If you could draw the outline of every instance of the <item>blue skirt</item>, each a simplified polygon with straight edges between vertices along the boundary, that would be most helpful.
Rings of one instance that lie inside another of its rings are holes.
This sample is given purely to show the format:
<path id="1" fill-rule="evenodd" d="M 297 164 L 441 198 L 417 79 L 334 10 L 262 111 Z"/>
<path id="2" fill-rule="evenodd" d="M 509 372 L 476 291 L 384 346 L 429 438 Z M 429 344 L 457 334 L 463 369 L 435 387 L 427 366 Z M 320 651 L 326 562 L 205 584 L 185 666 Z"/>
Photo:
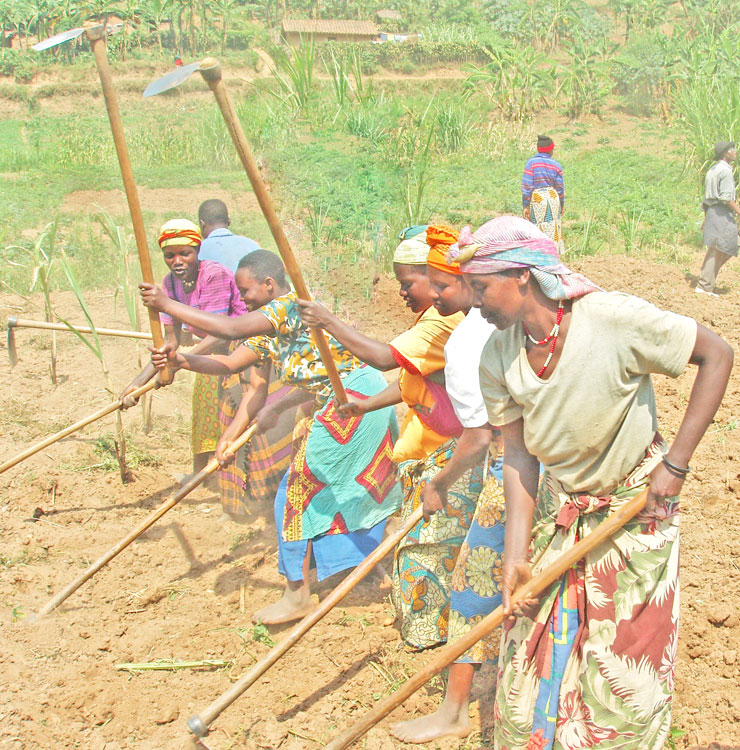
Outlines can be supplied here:
<path id="1" fill-rule="evenodd" d="M 379 545 L 383 537 L 386 520 L 384 519 L 369 529 L 362 529 L 349 533 L 327 535 L 323 534 L 311 539 L 288 542 L 284 541 L 280 532 L 282 528 L 287 497 L 288 472 L 286 472 L 277 491 L 274 504 L 274 512 L 278 542 L 278 565 L 279 573 L 291 581 L 301 581 L 303 577 L 303 566 L 309 542 L 312 541 L 312 567 L 316 568 L 318 581 L 345 570 L 356 567 Z"/>

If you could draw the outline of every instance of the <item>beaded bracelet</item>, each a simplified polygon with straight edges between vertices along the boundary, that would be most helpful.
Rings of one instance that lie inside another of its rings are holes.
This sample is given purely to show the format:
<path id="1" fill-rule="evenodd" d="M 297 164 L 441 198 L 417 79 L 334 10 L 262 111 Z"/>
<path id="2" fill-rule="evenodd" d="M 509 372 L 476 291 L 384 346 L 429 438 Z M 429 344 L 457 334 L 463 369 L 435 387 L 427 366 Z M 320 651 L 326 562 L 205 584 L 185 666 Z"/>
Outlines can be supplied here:
<path id="1" fill-rule="evenodd" d="M 690 471 L 690 466 L 685 467 L 687 468 L 682 468 L 674 464 L 668 460 L 666 455 L 663 455 L 662 460 L 663 463 L 669 471 L 680 476 L 682 478 L 686 477 Z"/>

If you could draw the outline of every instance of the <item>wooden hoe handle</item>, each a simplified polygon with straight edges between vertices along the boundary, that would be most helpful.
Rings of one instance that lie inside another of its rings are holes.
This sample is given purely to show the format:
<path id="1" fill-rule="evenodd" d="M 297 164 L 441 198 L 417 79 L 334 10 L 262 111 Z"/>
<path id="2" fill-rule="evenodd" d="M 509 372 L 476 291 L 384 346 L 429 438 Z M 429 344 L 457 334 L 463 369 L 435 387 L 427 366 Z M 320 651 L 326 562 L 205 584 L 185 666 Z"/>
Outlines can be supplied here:
<path id="1" fill-rule="evenodd" d="M 312 300 L 295 257 L 253 156 L 241 124 L 223 82 L 220 63 L 213 58 L 206 58 L 201 63 L 200 72 L 213 92 L 248 178 L 258 201 L 299 298 L 306 300 Z M 311 328 L 311 334 L 319 352 L 333 389 L 336 402 L 341 405 L 348 402 L 324 330 Z"/>
<path id="2" fill-rule="evenodd" d="M 103 408 L 54 434 L 31 446 L 13 458 L 0 465 L 0 474 L 45 448 L 99 419 L 121 408 L 122 404 L 121 400 L 117 400 Z M 135 399 L 155 387 L 157 381 L 153 380 L 127 395 Z"/>
<path id="3" fill-rule="evenodd" d="M 276 645 L 242 677 L 202 712 L 191 717 L 187 723 L 189 729 L 198 737 L 205 737 L 209 731 L 208 727 L 213 721 L 291 648 L 362 580 L 366 577 L 379 562 L 417 525 L 423 514 L 423 507 L 419 506 L 396 532 L 388 537 L 369 555 L 312 611 L 293 627 L 286 637 Z"/>
<path id="4" fill-rule="evenodd" d="M 134 231 L 143 281 L 151 284 L 155 284 L 142 213 L 124 133 L 122 121 L 106 53 L 104 27 L 100 24 L 85 24 L 85 33 L 91 45 L 99 75 L 117 154 Z M 165 345 L 158 314 L 155 310 L 147 307 L 154 347 L 159 348 Z M 164 384 L 172 383 L 173 375 L 167 368 L 160 371 L 160 382 Z"/>
<path id="5" fill-rule="evenodd" d="M 400 689 L 379 703 L 362 718 L 327 744 L 324 750 L 342 750 L 352 744 L 432 678 L 499 625 L 504 619 L 503 607 L 499 606 L 469 631 L 464 637 L 442 648 L 435 659 L 404 684 Z M 513 593 L 512 601 L 516 602 L 535 597 L 560 578 L 568 569 L 596 547 L 611 536 L 643 509 L 649 493 L 647 488 L 620 507 L 587 536 L 559 557 L 548 569 L 544 570 Z"/>
<path id="6" fill-rule="evenodd" d="M 34 621 L 38 620 L 56 608 L 96 573 L 148 529 L 167 512 L 176 505 L 219 467 L 218 461 L 214 458 L 208 462 L 205 468 L 196 474 L 171 497 L 159 506 L 128 534 L 89 567 L 77 578 L 51 599 L 35 616 Z M 230 448 L 235 451 L 248 442 L 256 430 L 255 424 L 230 444 Z"/>

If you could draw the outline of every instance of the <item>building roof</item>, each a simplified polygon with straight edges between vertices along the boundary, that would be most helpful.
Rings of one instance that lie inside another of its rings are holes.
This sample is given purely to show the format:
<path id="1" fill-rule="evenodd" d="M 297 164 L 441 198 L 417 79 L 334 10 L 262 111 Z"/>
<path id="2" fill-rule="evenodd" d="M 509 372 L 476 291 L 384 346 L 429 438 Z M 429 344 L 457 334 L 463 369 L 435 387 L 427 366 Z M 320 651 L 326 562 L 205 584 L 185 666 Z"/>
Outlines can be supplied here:
<path id="1" fill-rule="evenodd" d="M 390 9 L 381 9 L 376 12 L 376 16 L 382 20 L 402 20 L 402 15 L 399 11 Z"/>
<path id="2" fill-rule="evenodd" d="M 342 20 L 284 19 L 282 23 L 283 32 L 307 34 L 352 35 L 378 36 L 378 29 L 372 21 Z"/>

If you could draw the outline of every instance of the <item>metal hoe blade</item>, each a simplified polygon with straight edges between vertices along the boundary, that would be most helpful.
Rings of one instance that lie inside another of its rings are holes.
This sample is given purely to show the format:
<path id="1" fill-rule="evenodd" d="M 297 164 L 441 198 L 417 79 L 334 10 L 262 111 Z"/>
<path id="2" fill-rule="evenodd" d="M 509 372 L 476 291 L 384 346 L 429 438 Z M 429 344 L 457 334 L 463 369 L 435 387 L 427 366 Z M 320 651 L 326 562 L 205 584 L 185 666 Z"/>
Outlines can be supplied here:
<path id="1" fill-rule="evenodd" d="M 143 94 L 143 97 L 150 97 L 164 92 L 178 86 L 186 81 L 195 71 L 200 70 L 201 62 L 194 62 L 187 65 L 182 66 L 154 81 L 148 85 Z"/>
<path id="2" fill-rule="evenodd" d="M 83 27 L 78 27 L 55 35 L 44 40 L 32 46 L 35 51 L 42 51 L 79 37 L 85 30 Z"/>
<path id="3" fill-rule="evenodd" d="M 18 361 L 15 339 L 16 318 L 12 317 L 8 319 L 7 326 L 7 346 L 10 363 L 11 368 L 15 367 Z"/>

